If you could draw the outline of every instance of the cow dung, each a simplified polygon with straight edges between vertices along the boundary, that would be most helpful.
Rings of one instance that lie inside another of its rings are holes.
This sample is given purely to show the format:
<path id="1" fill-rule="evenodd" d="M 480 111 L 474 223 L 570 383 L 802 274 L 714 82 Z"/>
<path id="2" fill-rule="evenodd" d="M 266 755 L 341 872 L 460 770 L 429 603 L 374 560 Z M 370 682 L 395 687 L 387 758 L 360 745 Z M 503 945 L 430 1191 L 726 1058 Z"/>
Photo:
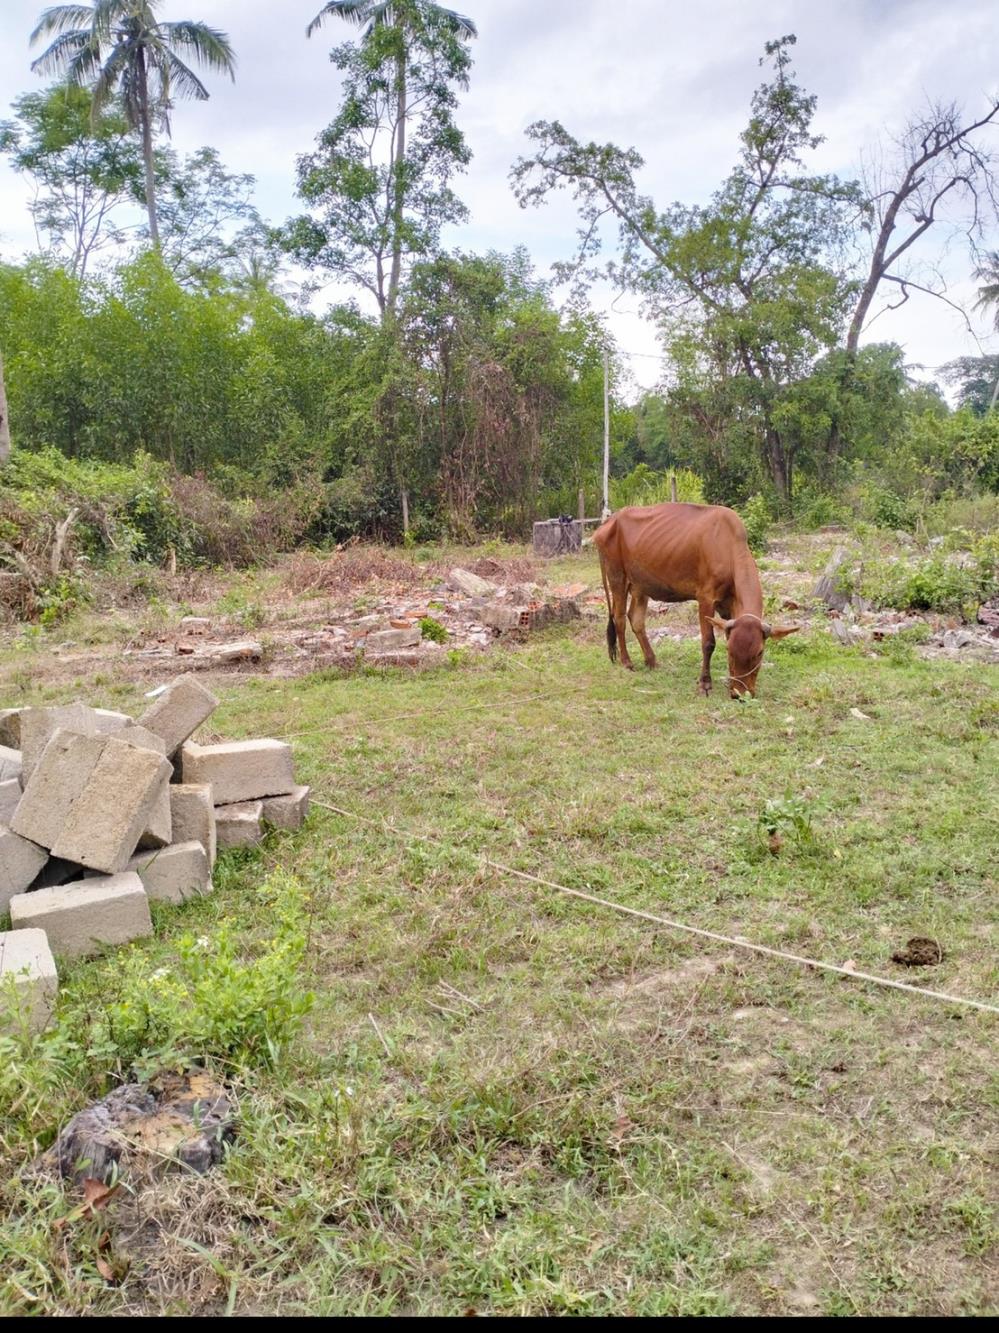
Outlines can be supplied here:
<path id="1" fill-rule="evenodd" d="M 228 1092 L 201 1069 L 181 1074 L 165 1072 L 156 1075 L 146 1084 L 125 1084 L 73 1117 L 60 1133 L 49 1156 L 65 1179 L 95 1178 L 106 1183 L 123 1174 L 127 1164 L 153 1171 L 174 1165 L 202 1174 L 222 1160 L 225 1146 L 235 1135 L 235 1109 Z"/>
<path id="2" fill-rule="evenodd" d="M 939 964 L 943 959 L 943 951 L 938 942 L 930 938 L 922 937 L 914 937 L 909 939 L 904 949 L 897 950 L 892 956 L 892 961 L 905 966 L 931 966 Z"/>

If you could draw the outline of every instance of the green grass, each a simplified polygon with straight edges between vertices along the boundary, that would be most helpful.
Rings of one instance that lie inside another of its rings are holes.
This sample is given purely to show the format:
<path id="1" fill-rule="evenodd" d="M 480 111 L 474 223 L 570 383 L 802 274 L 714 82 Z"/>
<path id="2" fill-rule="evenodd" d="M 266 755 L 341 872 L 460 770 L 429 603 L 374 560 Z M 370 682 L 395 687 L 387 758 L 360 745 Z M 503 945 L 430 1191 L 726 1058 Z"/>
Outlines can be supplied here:
<path id="1" fill-rule="evenodd" d="M 305 830 L 221 861 L 212 898 L 156 914 L 156 938 L 104 959 L 65 967 L 56 1034 L 8 1054 L 0 1153 L 8 1164 L 0 1188 L 0 1305 L 12 1313 L 734 1314 L 980 1314 L 996 1311 L 996 1019 L 693 940 L 508 878 L 484 866 L 479 854 L 632 905 L 731 935 L 980 999 L 995 996 L 996 689 L 986 669 L 918 658 L 910 647 L 879 657 L 833 647 L 819 630 L 773 648 L 754 705 L 696 698 L 697 643 L 662 644 L 657 674 L 611 668 L 595 621 L 430 673 L 242 681 L 228 689 L 212 727 L 230 736 L 293 733 L 299 771 L 318 797 L 392 825 L 395 833 L 316 809 Z M 204 1051 L 235 1079 L 241 1131 L 226 1165 L 206 1180 L 171 1179 L 124 1192 L 98 1220 L 52 1230 L 77 1200 L 29 1162 L 67 1116 L 127 1072 L 141 1038 L 107 1020 L 157 970 L 178 968 L 186 938 L 238 934 L 247 960 L 272 958 L 278 908 L 266 887 L 290 871 L 300 886 L 279 912 L 304 948 L 288 956 L 288 994 L 316 993 L 303 1030 L 258 1059 L 229 1039 Z M 759 832 L 767 800 L 794 801 L 810 817 L 811 838 L 788 837 L 775 857 Z M 944 963 L 915 975 L 890 963 L 891 952 L 918 933 L 941 941 Z"/>

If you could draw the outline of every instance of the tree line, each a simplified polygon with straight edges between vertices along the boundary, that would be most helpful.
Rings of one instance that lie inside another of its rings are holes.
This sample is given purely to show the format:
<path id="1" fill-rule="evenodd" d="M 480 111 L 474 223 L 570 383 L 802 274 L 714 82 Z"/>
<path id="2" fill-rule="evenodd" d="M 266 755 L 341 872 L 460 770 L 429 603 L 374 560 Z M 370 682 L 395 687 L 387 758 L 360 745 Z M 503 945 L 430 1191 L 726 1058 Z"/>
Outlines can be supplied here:
<path id="1" fill-rule="evenodd" d="M 963 237 L 987 308 L 999 305 L 999 256 L 988 248 L 996 218 L 994 136 L 999 100 L 968 116 L 957 106 L 930 103 L 894 136 L 894 148 L 850 181 L 814 170 L 816 99 L 796 81 L 792 35 L 770 42 L 731 170 L 705 205 L 660 204 L 641 191 L 642 159 L 634 149 L 578 139 L 557 120 L 529 127 L 529 151 L 511 168 L 511 186 L 524 208 L 570 190 L 580 214 L 580 246 L 544 281 L 527 256 L 444 251 L 442 229 L 468 220 L 455 183 L 471 158 L 459 119 L 478 31 L 472 19 L 427 0 L 333 0 L 311 18 L 303 38 L 339 25 L 356 32 L 329 53 L 341 80 L 338 112 L 295 165 L 301 212 L 279 224 L 261 219 L 252 202 L 253 177 L 230 172 L 212 147 L 181 159 L 165 142 L 177 101 L 210 96 L 202 76 L 236 77 L 236 51 L 229 36 L 201 22 L 163 18 L 164 0 L 101 0 L 46 9 L 32 35 L 38 73 L 62 76 L 51 88 L 20 97 L 0 131 L 0 149 L 29 182 L 39 256 L 0 267 L 0 325 L 12 430 L 19 448 L 57 448 L 70 458 L 120 462 L 139 450 L 183 473 L 203 475 L 228 494 L 266 495 L 276 486 L 303 486 L 318 499 L 315 534 L 445 535 L 466 539 L 486 529 L 522 535 L 533 516 L 574 510 L 580 488 L 592 513 L 599 497 L 603 349 L 613 342 L 588 300 L 588 282 L 602 273 L 639 299 L 663 336 L 663 386 L 628 403 L 624 367 L 616 365 L 612 430 L 615 473 L 690 470 L 707 500 L 739 504 L 756 493 L 781 512 L 858 487 L 909 496 L 996 488 L 996 357 L 965 358 L 940 371 L 961 402 L 955 413 L 937 388 L 915 381 L 898 346 L 860 341 L 878 315 L 924 293 L 954 305 L 934 265 L 938 253 Z M 352 283 L 366 298 L 314 313 L 316 291 L 329 280 Z M 0 389 L 0 442 L 7 418 Z"/>

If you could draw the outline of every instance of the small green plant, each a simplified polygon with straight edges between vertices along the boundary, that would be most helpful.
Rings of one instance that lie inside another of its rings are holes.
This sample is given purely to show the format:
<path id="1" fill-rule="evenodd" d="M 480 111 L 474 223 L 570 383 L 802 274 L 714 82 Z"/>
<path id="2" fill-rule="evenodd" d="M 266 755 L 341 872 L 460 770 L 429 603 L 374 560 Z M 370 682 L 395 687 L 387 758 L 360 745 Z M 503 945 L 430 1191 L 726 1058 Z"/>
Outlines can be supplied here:
<path id="1" fill-rule="evenodd" d="M 778 855 L 784 842 L 785 836 L 792 836 L 799 845 L 813 841 L 812 814 L 805 799 L 788 791 L 783 797 L 768 799 L 757 820 L 758 830 L 772 855 Z"/>
<path id="2" fill-rule="evenodd" d="M 81 579 L 72 575 L 62 574 L 52 583 L 43 588 L 38 594 L 39 620 L 42 625 L 47 628 L 55 625 L 89 602 L 89 594 Z"/>
<path id="3" fill-rule="evenodd" d="M 433 617 L 425 615 L 419 622 L 422 638 L 440 644 L 445 643 L 449 637 L 448 632 L 444 625 Z"/>
<path id="4" fill-rule="evenodd" d="M 757 494 L 750 498 L 742 508 L 742 516 L 746 529 L 749 546 L 752 551 L 758 553 L 766 550 L 768 536 L 772 520 L 770 509 L 764 496 Z"/>

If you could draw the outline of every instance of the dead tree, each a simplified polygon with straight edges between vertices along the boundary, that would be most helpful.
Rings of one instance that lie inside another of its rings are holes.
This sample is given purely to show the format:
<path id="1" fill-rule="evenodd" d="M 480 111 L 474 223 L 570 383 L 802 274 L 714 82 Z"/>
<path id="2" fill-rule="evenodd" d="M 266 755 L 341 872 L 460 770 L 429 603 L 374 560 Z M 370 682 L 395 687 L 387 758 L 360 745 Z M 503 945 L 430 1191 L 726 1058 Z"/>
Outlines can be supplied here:
<path id="1" fill-rule="evenodd" d="M 849 358 L 854 357 L 881 284 L 890 283 L 897 287 L 897 299 L 887 302 L 874 316 L 904 304 L 913 290 L 931 294 L 960 309 L 947 298 L 945 284 L 933 272 L 920 265 L 913 248 L 933 226 L 966 234 L 973 249 L 984 225 L 999 214 L 995 174 L 998 157 L 982 133 L 997 122 L 999 99 L 993 97 L 985 114 L 974 120 L 967 119 L 958 105 L 931 104 L 923 116 L 910 122 L 891 150 L 879 153 L 876 161 L 867 164 L 864 182 L 872 241 L 869 263 L 851 320 L 846 345 Z"/>

